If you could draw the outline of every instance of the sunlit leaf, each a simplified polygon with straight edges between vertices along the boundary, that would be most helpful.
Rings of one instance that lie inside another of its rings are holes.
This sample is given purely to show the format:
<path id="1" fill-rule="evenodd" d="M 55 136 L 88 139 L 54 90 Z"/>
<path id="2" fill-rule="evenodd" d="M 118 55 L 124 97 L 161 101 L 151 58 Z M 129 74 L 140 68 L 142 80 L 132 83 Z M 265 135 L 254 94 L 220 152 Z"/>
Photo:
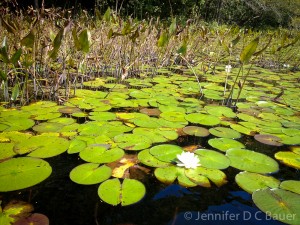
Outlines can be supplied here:
<path id="1" fill-rule="evenodd" d="M 256 38 L 247 45 L 243 50 L 240 56 L 240 61 L 241 59 L 242 64 L 247 64 L 249 61 L 251 57 L 255 52 L 259 42 L 259 37 Z"/>

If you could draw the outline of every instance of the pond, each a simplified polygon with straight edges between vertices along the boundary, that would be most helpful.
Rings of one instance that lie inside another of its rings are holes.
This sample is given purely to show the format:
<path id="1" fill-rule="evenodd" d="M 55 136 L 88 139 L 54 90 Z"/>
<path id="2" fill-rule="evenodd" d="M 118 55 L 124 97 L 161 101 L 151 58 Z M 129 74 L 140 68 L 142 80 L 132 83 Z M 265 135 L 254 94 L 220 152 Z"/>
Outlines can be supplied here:
<path id="1" fill-rule="evenodd" d="M 214 74 L 205 74 L 199 77 L 200 83 L 196 81 L 193 73 L 187 69 L 159 69 L 156 76 L 145 74 L 142 79 L 130 78 L 120 82 L 113 77 L 106 76 L 83 82 L 84 89 L 77 89 L 75 95 L 61 105 L 48 101 L 38 101 L 26 106 L 13 108 L 0 107 L 0 200 L 3 211 L 0 215 L 0 224 L 9 224 L 20 219 L 18 224 L 40 224 L 48 224 L 44 217 L 33 222 L 32 216 L 37 213 L 47 216 L 51 224 L 59 225 L 64 224 L 83 225 L 90 224 L 221 224 L 300 224 L 300 194 L 299 190 L 300 178 L 300 148 L 299 85 L 300 73 L 277 73 L 257 67 L 252 68 L 250 76 L 238 98 L 238 93 L 241 87 L 236 87 L 233 92 L 232 100 L 239 98 L 235 107 L 225 107 L 225 100 L 228 95 L 238 68 L 234 68 L 231 75 L 226 74 L 221 67 L 217 67 Z M 227 76 L 228 82 L 224 90 L 224 82 Z M 20 214 L 19 208 L 27 212 Z"/>

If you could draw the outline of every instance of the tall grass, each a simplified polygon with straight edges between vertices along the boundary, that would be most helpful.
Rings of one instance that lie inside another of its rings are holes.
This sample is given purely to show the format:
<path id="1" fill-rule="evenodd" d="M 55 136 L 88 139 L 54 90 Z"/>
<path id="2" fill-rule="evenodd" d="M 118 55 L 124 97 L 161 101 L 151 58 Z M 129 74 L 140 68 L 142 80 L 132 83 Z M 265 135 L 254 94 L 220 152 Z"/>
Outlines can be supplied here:
<path id="1" fill-rule="evenodd" d="M 199 20 L 179 21 L 175 18 L 168 23 L 157 18 L 140 21 L 130 17 L 122 18 L 115 12 L 108 9 L 104 15 L 97 14 L 89 15 L 85 10 L 73 16 L 71 11 L 66 9 L 62 10 L 51 8 L 38 13 L 31 8 L 27 11 L 9 12 L 1 17 L 0 34 L 1 45 L 0 52 L 0 99 L 10 104 L 18 104 L 23 105 L 38 99 L 47 99 L 62 102 L 74 94 L 77 88 L 81 88 L 84 81 L 90 80 L 100 76 L 114 76 L 120 82 L 128 77 L 155 76 L 159 68 L 179 65 L 192 69 L 197 79 L 207 72 L 211 72 L 213 77 L 215 66 L 224 66 L 231 63 L 233 67 L 239 67 L 243 65 L 240 59 L 241 54 L 245 48 L 254 38 L 260 36 L 260 41 L 256 51 L 262 51 L 250 62 L 258 65 L 275 69 L 283 69 L 283 64 L 298 70 L 299 64 L 299 36 L 296 31 L 280 29 L 276 30 L 258 31 L 223 25 L 213 24 L 207 24 Z"/>

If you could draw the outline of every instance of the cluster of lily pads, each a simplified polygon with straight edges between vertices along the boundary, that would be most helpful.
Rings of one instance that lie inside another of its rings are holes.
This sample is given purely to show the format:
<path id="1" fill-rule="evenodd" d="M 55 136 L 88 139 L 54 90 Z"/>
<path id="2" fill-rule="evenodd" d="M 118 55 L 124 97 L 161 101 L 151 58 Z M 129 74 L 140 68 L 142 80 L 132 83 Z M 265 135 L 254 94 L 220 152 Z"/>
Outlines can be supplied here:
<path id="1" fill-rule="evenodd" d="M 215 75 L 203 75 L 206 81 L 202 82 L 204 97 L 199 100 L 199 85 L 192 76 L 187 75 L 192 71 L 182 69 L 184 74 L 175 74 L 165 68 L 160 70 L 161 75 L 152 78 L 145 75 L 145 79 L 129 79 L 117 84 L 115 78 L 101 78 L 83 83 L 87 89 L 77 90 L 75 97 L 70 99 L 61 106 L 53 102 L 41 101 L 19 108 L 12 109 L 0 108 L 0 191 L 4 192 L 18 190 L 36 185 L 51 176 L 52 168 L 45 158 L 53 157 L 63 153 L 78 154 L 84 163 L 70 171 L 70 179 L 78 184 L 87 185 L 99 184 L 98 194 L 101 199 L 109 204 L 126 206 L 141 200 L 146 193 L 146 189 L 142 182 L 131 177 L 129 169 L 134 167 L 149 172 L 153 167 L 155 177 L 163 183 L 170 184 L 176 181 L 181 185 L 187 187 L 203 186 L 204 187 L 221 186 L 227 183 L 226 168 L 232 167 L 242 171 L 236 175 L 236 182 L 244 190 L 253 194 L 253 201 L 262 211 L 271 213 L 271 215 L 292 213 L 297 214 L 292 222 L 281 219 L 285 223 L 300 224 L 300 194 L 297 188 L 300 182 L 292 180 L 281 182 L 270 175 L 279 171 L 278 160 L 285 165 L 296 169 L 300 169 L 300 142 L 299 93 L 296 89 L 299 85 L 293 81 L 300 78 L 300 74 L 268 74 L 263 70 L 257 68 L 240 98 L 243 101 L 237 104 L 237 112 L 221 104 L 226 96 L 222 83 L 226 74 L 218 67 Z M 286 151 L 273 152 L 275 159 L 262 153 L 251 150 L 238 140 L 244 136 L 252 136 L 264 146 L 286 146 Z M 192 146 L 180 146 L 179 138 L 207 142 L 211 149 L 200 147 L 193 147 L 194 143 L 187 143 Z M 285 92 L 280 98 L 275 97 L 284 88 Z M 214 100 L 214 104 L 204 103 Z"/>

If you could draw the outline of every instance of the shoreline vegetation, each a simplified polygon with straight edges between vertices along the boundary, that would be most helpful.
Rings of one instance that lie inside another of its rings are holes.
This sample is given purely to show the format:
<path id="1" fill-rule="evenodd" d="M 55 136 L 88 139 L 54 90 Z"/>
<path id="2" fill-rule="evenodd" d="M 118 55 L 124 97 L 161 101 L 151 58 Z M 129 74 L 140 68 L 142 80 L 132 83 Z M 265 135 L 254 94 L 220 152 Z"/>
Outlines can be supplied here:
<path id="1" fill-rule="evenodd" d="M 130 17 L 121 17 L 118 10 L 107 9 L 103 15 L 96 8 L 93 15 L 84 10 L 78 11 L 74 17 L 72 10 L 57 8 L 43 8 L 35 11 L 31 6 L 26 10 L 20 10 L 13 12 L 3 6 L 1 10 L 7 12 L 1 15 L 0 78 L 1 82 L 0 97 L 2 104 L 7 106 L 28 104 L 37 100 L 53 100 L 59 103 L 66 100 L 75 93 L 77 88 L 82 88 L 85 82 L 93 80 L 98 77 L 112 76 L 117 83 L 124 83 L 127 78 L 135 78 L 139 79 L 152 78 L 166 67 L 179 74 L 182 69 L 189 70 L 199 84 L 201 94 L 201 85 L 202 75 L 208 74 L 215 75 L 217 70 L 226 72 L 229 67 L 241 69 L 235 77 L 229 78 L 235 81 L 233 86 L 239 82 L 245 82 L 253 65 L 279 72 L 294 72 L 299 70 L 299 33 L 297 29 L 284 28 L 270 29 L 261 29 L 241 27 L 234 25 L 225 25 L 214 22 L 206 22 L 197 18 L 184 20 L 178 16 L 174 16 L 168 21 L 153 17 L 147 20 L 140 20 Z M 227 77 L 224 81 L 225 89 L 229 87 Z M 229 95 L 227 103 L 231 100 Z"/>

